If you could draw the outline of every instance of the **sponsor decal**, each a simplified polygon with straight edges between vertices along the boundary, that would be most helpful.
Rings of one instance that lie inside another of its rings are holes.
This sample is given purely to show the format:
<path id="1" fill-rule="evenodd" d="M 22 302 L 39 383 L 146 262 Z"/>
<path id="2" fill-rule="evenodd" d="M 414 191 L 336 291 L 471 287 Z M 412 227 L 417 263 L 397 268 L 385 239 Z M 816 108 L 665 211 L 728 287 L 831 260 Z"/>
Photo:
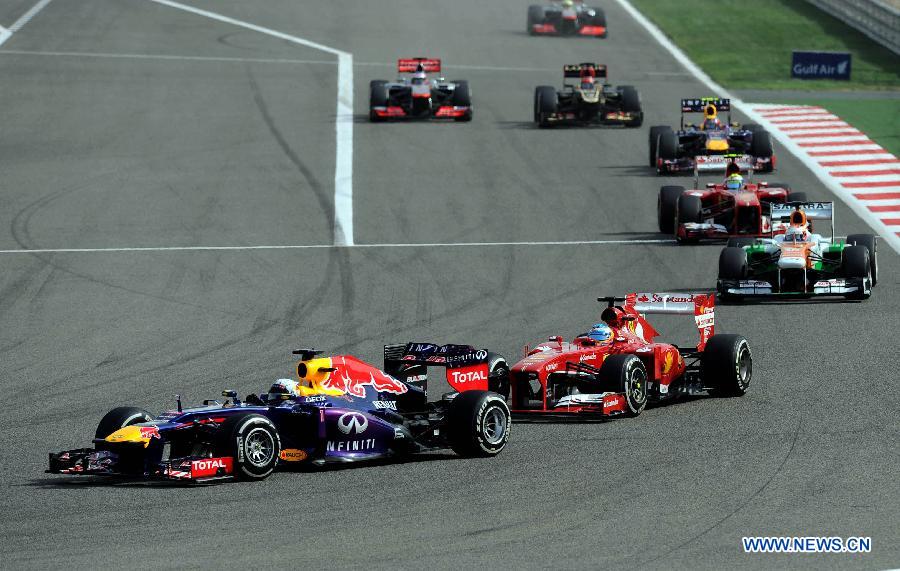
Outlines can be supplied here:
<path id="1" fill-rule="evenodd" d="M 331 452 L 352 452 L 374 450 L 376 441 L 373 437 L 367 439 L 363 439 L 347 441 L 326 441 L 326 451 Z"/>
<path id="2" fill-rule="evenodd" d="M 579 357 L 580 362 L 592 361 L 596 360 L 599 356 L 595 353 L 591 353 L 593 354 L 583 354 Z"/>
<path id="3" fill-rule="evenodd" d="M 558 369 L 559 365 L 558 363 L 553 363 L 546 366 L 546 370 L 549 372 L 552 372 Z"/>
<path id="4" fill-rule="evenodd" d="M 298 449 L 284 449 L 280 452 L 279 457 L 280 459 L 287 462 L 299 462 L 303 461 L 307 459 L 308 455 L 304 450 Z"/>
<path id="5" fill-rule="evenodd" d="M 378 369 L 351 357 L 336 357 L 331 360 L 338 370 L 320 383 L 323 388 L 338 391 L 353 396 L 362 398 L 366 396 L 366 386 L 373 386 L 376 391 L 397 394 L 402 394 L 408 392 L 408 387 L 402 382 Z"/>
<path id="6" fill-rule="evenodd" d="M 231 457 L 224 457 L 220 458 L 213 458 L 197 460 L 192 461 L 190 465 L 190 478 L 199 478 L 215 476 L 222 472 L 226 474 L 232 473 L 233 461 Z"/>
<path id="7" fill-rule="evenodd" d="M 305 397 L 304 400 L 305 403 L 315 403 L 327 401 L 325 396 L 311 396 L 309 397 Z"/>
<path id="8" fill-rule="evenodd" d="M 145 439 L 150 439 L 152 438 L 159 439 L 160 435 L 159 430 L 157 426 L 140 426 L 140 438 Z"/>
<path id="9" fill-rule="evenodd" d="M 394 432 L 394 438 L 397 439 L 405 439 L 406 437 L 405 433 L 399 427 L 395 427 Z"/>
<path id="10" fill-rule="evenodd" d="M 365 415 L 355 412 L 349 412 L 340 416 L 337 422 L 338 429 L 344 434 L 362 434 L 368 429 L 368 420 Z"/>
<path id="11" fill-rule="evenodd" d="M 852 58 L 850 52 L 793 51 L 791 77 L 803 79 L 823 79 L 850 80 Z"/>
<path id="12" fill-rule="evenodd" d="M 411 375 L 406 377 L 407 382 L 418 382 L 425 381 L 427 378 L 427 374 L 422 374 L 418 375 Z"/>
<path id="13" fill-rule="evenodd" d="M 397 401 L 373 401 L 373 404 L 376 409 L 380 409 L 397 410 Z"/>
<path id="14" fill-rule="evenodd" d="M 605 398 L 603 401 L 603 405 L 604 409 L 609 408 L 616 406 L 620 404 L 620 397 L 614 397 L 612 398 Z"/>
<path id="15" fill-rule="evenodd" d="M 488 385 L 488 367 L 486 363 L 483 363 L 470 366 L 454 368 L 448 368 L 446 372 L 446 377 L 449 384 L 458 391 L 475 390 L 486 390 Z"/>
<path id="16" fill-rule="evenodd" d="M 439 351 L 440 347 L 438 345 L 427 343 L 415 343 L 409 345 L 408 352 L 413 353 L 431 353 Z"/>

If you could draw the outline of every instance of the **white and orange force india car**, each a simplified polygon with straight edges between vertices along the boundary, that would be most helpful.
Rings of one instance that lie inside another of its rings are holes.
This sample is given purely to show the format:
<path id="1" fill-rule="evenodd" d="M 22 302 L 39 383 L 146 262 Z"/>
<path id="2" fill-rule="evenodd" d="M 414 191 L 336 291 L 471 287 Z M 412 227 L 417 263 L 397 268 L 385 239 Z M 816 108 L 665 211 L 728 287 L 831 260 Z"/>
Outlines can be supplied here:
<path id="1" fill-rule="evenodd" d="M 400 76 L 396 81 L 376 80 L 370 81 L 370 120 L 374 122 L 404 119 L 451 119 L 457 121 L 471 121 L 473 114 L 471 93 L 468 82 L 463 80 L 446 81 L 443 77 L 432 78 L 427 75 L 441 72 L 441 59 L 418 58 L 399 59 L 397 67 L 399 74 L 411 74 L 406 76 Z"/>
<path id="2" fill-rule="evenodd" d="M 853 234 L 842 240 L 834 238 L 834 204 L 830 202 L 808 202 L 800 203 L 772 204 L 773 234 L 772 238 L 731 238 L 720 254 L 717 287 L 721 297 L 729 299 L 776 296 L 804 297 L 821 296 L 842 296 L 852 299 L 867 299 L 871 294 L 872 288 L 877 282 L 877 265 L 876 236 L 869 234 Z M 813 221 L 830 221 L 830 237 L 813 232 Z"/>

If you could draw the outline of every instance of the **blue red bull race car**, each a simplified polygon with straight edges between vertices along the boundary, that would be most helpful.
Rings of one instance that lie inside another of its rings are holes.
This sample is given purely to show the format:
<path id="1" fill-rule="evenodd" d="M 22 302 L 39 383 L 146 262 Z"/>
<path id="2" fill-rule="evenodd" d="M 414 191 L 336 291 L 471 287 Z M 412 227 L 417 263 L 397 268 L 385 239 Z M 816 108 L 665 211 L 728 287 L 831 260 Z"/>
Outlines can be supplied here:
<path id="1" fill-rule="evenodd" d="M 295 379 L 280 379 L 266 392 L 239 399 L 235 391 L 224 391 L 225 402 L 205 401 L 201 407 L 182 408 L 179 397 L 177 408 L 155 416 L 137 407 L 116 407 L 104 416 L 96 429 L 93 447 L 50 453 L 48 472 L 58 474 L 112 476 L 197 483 L 236 479 L 257 480 L 268 477 L 281 463 L 294 465 L 356 462 L 450 448 L 462 456 L 495 456 L 506 446 L 510 431 L 510 412 L 504 398 L 488 389 L 508 370 L 502 358 L 467 345 L 435 345 L 428 342 L 386 346 L 384 371 L 349 355 L 318 357 L 319 351 L 304 349 L 293 352 L 300 356 Z M 433 366 L 446 368 L 448 383 L 457 391 L 433 403 L 427 397 L 427 370 Z"/>

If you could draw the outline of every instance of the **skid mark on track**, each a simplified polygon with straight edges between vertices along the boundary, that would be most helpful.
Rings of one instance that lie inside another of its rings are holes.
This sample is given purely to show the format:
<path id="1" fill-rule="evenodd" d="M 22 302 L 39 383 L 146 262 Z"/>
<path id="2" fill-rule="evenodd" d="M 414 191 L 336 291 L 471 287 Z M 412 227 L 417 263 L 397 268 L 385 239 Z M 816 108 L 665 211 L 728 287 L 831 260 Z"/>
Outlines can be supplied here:
<path id="1" fill-rule="evenodd" d="M 767 489 L 782 470 L 793 453 L 800 435 L 802 423 L 802 418 L 797 422 L 790 445 L 786 453 L 776 468 L 761 486 L 736 507 L 725 515 L 701 531 L 678 544 L 666 550 L 661 554 L 647 561 L 641 563 L 642 567 L 651 564 L 666 558 L 673 553 L 694 542 L 719 526 L 737 514 L 749 505 Z"/>

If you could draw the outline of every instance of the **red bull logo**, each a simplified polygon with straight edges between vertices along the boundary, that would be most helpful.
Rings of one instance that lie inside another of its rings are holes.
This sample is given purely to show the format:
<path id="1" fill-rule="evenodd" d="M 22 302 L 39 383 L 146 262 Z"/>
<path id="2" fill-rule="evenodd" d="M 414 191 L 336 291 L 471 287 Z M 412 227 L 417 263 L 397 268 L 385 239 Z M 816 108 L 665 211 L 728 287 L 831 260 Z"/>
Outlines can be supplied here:
<path id="1" fill-rule="evenodd" d="M 159 430 L 157 426 L 140 426 L 140 439 L 149 439 L 154 438 L 159 439 L 160 435 Z"/>
<path id="2" fill-rule="evenodd" d="M 408 387 L 402 382 L 374 367 L 349 356 L 342 356 L 331 359 L 336 370 L 329 378 L 321 382 L 322 388 L 337 390 L 349 395 L 361 398 L 366 397 L 366 387 L 371 385 L 376 391 L 397 394 L 402 394 L 408 392 Z"/>

